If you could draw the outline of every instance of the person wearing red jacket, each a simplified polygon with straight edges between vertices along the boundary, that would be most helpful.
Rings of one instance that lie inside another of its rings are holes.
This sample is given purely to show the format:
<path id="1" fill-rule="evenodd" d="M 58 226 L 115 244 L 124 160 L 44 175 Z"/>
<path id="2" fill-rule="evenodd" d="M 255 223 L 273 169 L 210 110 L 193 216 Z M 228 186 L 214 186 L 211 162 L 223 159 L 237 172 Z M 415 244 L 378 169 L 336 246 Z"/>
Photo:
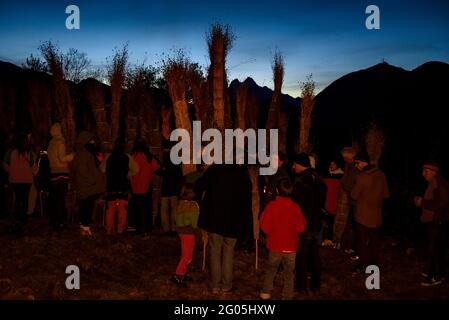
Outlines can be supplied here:
<path id="1" fill-rule="evenodd" d="M 161 173 L 159 161 L 150 151 L 145 140 L 142 137 L 135 140 L 131 155 L 134 160 L 138 165 L 139 169 L 138 173 L 130 178 L 132 194 L 129 205 L 128 226 L 135 227 L 136 234 L 147 236 L 152 231 L 153 225 L 153 201 L 152 197 L 153 189 L 153 174 L 160 175 Z"/>
<path id="2" fill-rule="evenodd" d="M 323 218 L 324 225 L 323 232 L 323 237 L 324 239 L 321 245 L 324 246 L 334 246 L 333 237 L 333 230 L 335 215 L 337 211 L 338 195 L 340 191 L 341 181 L 340 181 L 344 173 L 338 165 L 336 161 L 331 161 L 329 168 L 329 173 L 328 177 L 324 178 L 323 181 L 327 187 L 327 190 L 325 206 L 326 212 Z"/>
<path id="3" fill-rule="evenodd" d="M 269 255 L 264 280 L 263 288 L 260 296 L 263 300 L 272 298 L 270 293 L 273 288 L 273 283 L 279 266 L 282 262 L 284 272 L 283 299 L 291 299 L 293 295 L 294 281 L 294 274 L 296 257 L 296 253 L 299 248 L 299 234 L 305 231 L 306 221 L 300 208 L 289 196 L 293 189 L 291 184 L 288 179 L 281 179 L 278 183 L 276 190 L 277 194 L 276 198 L 267 205 L 262 214 L 260 220 L 260 226 L 267 238 L 266 245 L 269 251 Z"/>

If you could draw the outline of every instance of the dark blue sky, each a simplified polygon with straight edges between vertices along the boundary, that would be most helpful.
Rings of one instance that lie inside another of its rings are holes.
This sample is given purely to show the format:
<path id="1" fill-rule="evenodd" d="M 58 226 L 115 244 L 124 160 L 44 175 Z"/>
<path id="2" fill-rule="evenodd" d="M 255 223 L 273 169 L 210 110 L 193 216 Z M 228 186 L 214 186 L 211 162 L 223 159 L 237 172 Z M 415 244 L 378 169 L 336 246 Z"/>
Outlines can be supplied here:
<path id="1" fill-rule="evenodd" d="M 131 61 L 154 63 L 159 60 L 162 53 L 174 48 L 185 48 L 192 59 L 204 65 L 208 63 L 205 34 L 211 22 L 216 21 L 231 24 L 237 40 L 228 58 L 229 79 L 252 77 L 261 85 L 272 87 L 271 57 L 277 47 L 285 56 L 286 69 L 283 91 L 294 96 L 299 96 L 299 83 L 311 72 L 321 89 L 346 73 L 372 66 L 384 59 L 391 64 L 410 70 L 429 60 L 449 61 L 449 1 L 387 1 L 383 0 L 357 1 L 300 1 L 250 1 L 246 0 L 217 2 L 209 1 L 88 1 L 74 0 L 69 1 L 13 1 L 0 3 L 0 59 L 20 64 L 31 53 L 36 53 L 40 41 L 51 39 L 58 42 L 64 51 L 71 46 L 87 53 L 95 65 L 104 65 L 106 57 L 111 56 L 114 47 L 129 42 Z M 65 26 L 65 7 L 70 4 L 78 4 L 81 14 L 81 30 L 67 30 Z M 374 3 L 380 8 L 381 30 L 367 30 L 365 26 L 365 7 Z"/>

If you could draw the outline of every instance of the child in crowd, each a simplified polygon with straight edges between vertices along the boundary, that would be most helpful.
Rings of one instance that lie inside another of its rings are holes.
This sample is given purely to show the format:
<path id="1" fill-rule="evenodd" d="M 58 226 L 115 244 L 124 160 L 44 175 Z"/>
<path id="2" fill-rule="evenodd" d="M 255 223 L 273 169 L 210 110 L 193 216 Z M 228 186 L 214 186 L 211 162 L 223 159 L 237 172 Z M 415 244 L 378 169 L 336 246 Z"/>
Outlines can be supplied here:
<path id="1" fill-rule="evenodd" d="M 273 288 L 273 282 L 278 270 L 279 265 L 282 264 L 284 275 L 283 293 L 282 294 L 284 299 L 291 299 L 293 295 L 294 281 L 294 274 L 296 257 L 296 253 L 299 247 L 299 234 L 305 231 L 306 221 L 299 206 L 289 198 L 293 188 L 288 179 L 281 179 L 278 183 L 276 189 L 277 196 L 274 200 L 268 203 L 261 216 L 260 223 L 260 227 L 267 237 L 266 245 L 269 251 L 269 255 L 266 268 L 262 291 L 259 296 L 265 300 L 271 298 L 271 291 Z"/>
<path id="2" fill-rule="evenodd" d="M 341 179 L 344 173 L 342 169 L 338 165 L 336 161 L 331 161 L 329 167 L 329 173 L 327 177 L 322 180 L 327 185 L 327 190 L 325 208 L 325 212 L 323 218 L 324 222 L 323 231 L 323 235 L 324 241 L 320 244 L 323 246 L 329 246 L 333 247 L 335 245 L 333 241 L 333 232 L 335 216 L 337 209 L 338 195 L 340 191 Z"/>
<path id="3" fill-rule="evenodd" d="M 195 246 L 195 234 L 197 231 L 197 224 L 199 213 L 199 206 L 195 199 L 195 195 L 191 184 L 185 183 L 181 192 L 180 200 L 175 210 L 175 221 L 176 227 L 181 243 L 181 257 L 177 267 L 175 275 L 172 277 L 172 281 L 177 285 L 186 286 L 186 282 L 193 280 L 187 275 L 188 267 L 192 260 Z"/>

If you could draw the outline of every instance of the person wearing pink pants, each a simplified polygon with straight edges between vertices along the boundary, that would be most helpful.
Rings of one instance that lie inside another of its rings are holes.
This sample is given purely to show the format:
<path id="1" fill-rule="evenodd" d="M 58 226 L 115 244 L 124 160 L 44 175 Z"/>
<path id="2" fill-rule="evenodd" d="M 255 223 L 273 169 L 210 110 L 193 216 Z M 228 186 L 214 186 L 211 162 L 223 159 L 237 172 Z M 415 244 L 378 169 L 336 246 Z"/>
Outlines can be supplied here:
<path id="1" fill-rule="evenodd" d="M 116 233 L 120 234 L 126 229 L 127 219 L 127 213 L 126 209 L 127 201 L 122 199 L 117 199 L 112 201 L 108 201 L 108 208 L 106 212 L 105 225 L 106 230 L 107 234 L 112 234 Z M 116 227 L 116 211 L 117 213 L 117 230 Z"/>
<path id="2" fill-rule="evenodd" d="M 183 276 L 187 274 L 188 267 L 192 260 L 195 246 L 195 235 L 193 234 L 185 234 L 179 233 L 179 237 L 181 241 L 181 256 L 180 260 L 176 269 L 176 275 Z"/>
<path id="3" fill-rule="evenodd" d="M 105 226 L 107 234 L 115 234 L 115 212 L 117 212 L 117 233 L 122 233 L 126 227 L 127 221 L 127 214 L 126 207 L 131 187 L 129 179 L 130 177 L 135 175 L 139 170 L 138 165 L 131 156 L 125 153 L 125 149 L 126 141 L 122 138 L 118 138 L 115 142 L 113 151 L 105 157 L 100 165 L 100 170 L 106 174 L 106 191 L 107 189 L 106 199 L 108 206 L 105 218 Z"/>
<path id="4" fill-rule="evenodd" d="M 185 184 L 181 193 L 181 200 L 179 201 L 175 211 L 176 212 L 175 217 L 176 227 L 181 243 L 181 257 L 177 266 L 175 275 L 171 278 L 172 281 L 179 286 L 186 286 L 186 282 L 190 281 L 191 279 L 187 274 L 189 264 L 191 263 L 195 246 L 195 234 L 197 230 L 197 222 L 199 214 L 199 207 L 196 201 L 194 201 L 194 194 L 190 184 Z"/>

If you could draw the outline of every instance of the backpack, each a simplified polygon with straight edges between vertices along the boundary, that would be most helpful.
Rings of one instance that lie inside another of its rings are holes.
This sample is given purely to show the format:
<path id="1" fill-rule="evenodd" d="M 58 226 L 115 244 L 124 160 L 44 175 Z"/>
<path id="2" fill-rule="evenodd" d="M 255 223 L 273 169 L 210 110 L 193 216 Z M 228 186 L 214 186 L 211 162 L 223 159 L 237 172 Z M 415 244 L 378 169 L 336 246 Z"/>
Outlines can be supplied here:
<path id="1" fill-rule="evenodd" d="M 176 208 L 175 223 L 177 227 L 196 227 L 200 208 L 197 202 L 192 200 L 180 200 Z"/>

